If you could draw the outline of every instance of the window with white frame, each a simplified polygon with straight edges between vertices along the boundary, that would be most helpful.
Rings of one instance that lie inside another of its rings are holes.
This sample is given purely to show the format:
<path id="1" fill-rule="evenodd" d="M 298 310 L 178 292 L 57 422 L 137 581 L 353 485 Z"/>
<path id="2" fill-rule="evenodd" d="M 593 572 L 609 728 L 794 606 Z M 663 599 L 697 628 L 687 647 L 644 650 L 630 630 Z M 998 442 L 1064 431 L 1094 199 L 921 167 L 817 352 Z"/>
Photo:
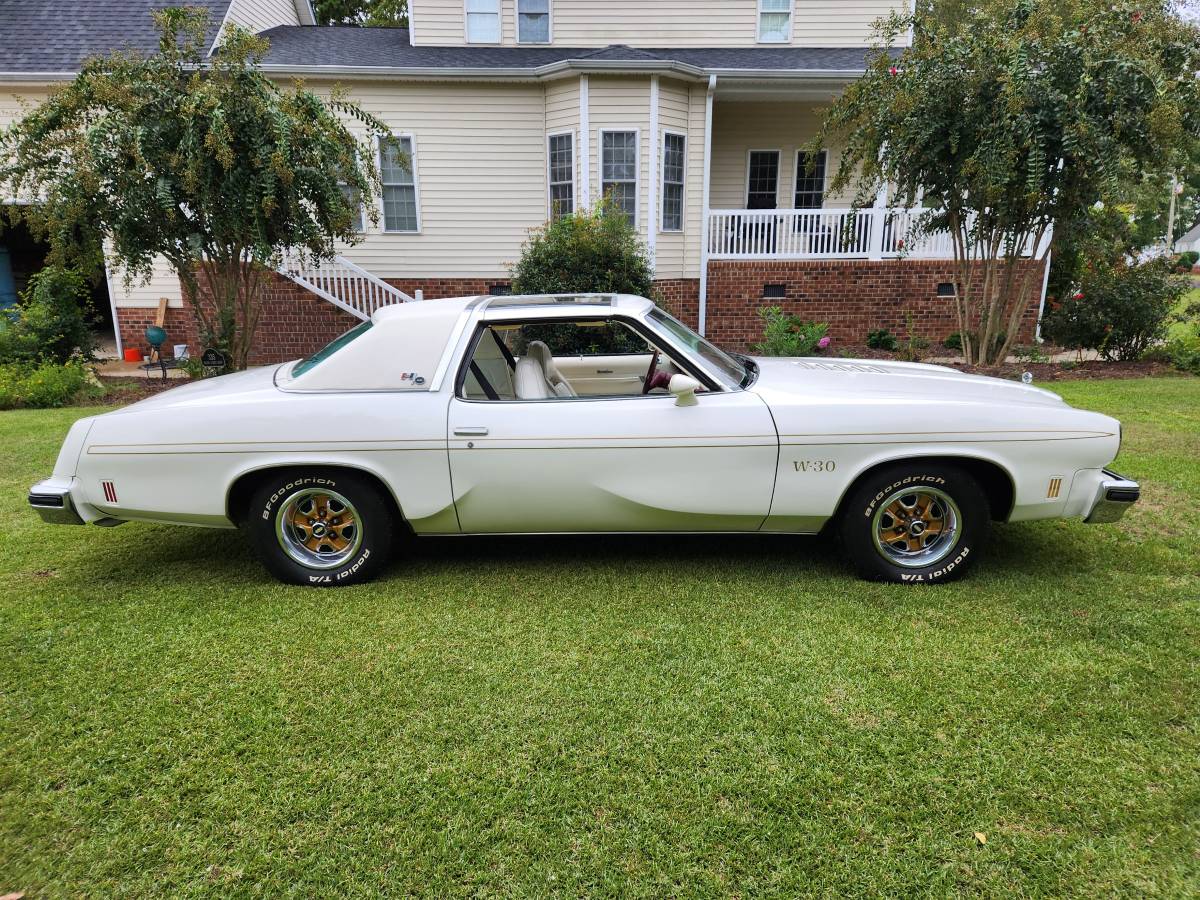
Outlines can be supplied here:
<path id="1" fill-rule="evenodd" d="M 684 135 L 669 132 L 664 134 L 662 206 L 662 231 L 681 231 L 683 226 L 683 205 L 685 153 L 686 141 Z"/>
<path id="2" fill-rule="evenodd" d="M 517 25 L 518 43 L 550 43 L 550 0 L 517 0 Z"/>
<path id="3" fill-rule="evenodd" d="M 405 136 L 379 138 L 380 172 L 382 186 L 383 216 L 384 230 L 390 232 L 415 232 L 419 230 L 416 181 L 414 176 L 413 145 L 411 137 Z"/>
<path id="4" fill-rule="evenodd" d="M 637 149 L 637 131 L 606 131 L 601 133 L 601 160 L 602 196 L 611 199 L 627 216 L 631 224 L 636 228 L 638 147 Z"/>
<path id="5" fill-rule="evenodd" d="M 471 43 L 499 43 L 501 38 L 500 15 L 500 0 L 465 0 L 466 30 L 467 41 Z"/>
<path id="6" fill-rule="evenodd" d="M 759 0 L 758 41 L 766 43 L 789 42 L 791 33 L 792 0 Z"/>
<path id="7" fill-rule="evenodd" d="M 548 171 L 550 198 L 550 216 L 553 221 L 574 212 L 574 170 L 573 137 L 572 133 L 550 135 L 548 139 Z"/>
<path id="8" fill-rule="evenodd" d="M 825 187 L 827 156 L 827 151 L 822 150 L 814 155 L 806 151 L 798 151 L 797 158 L 794 205 L 795 209 L 818 209 L 823 206 Z"/>
<path id="9" fill-rule="evenodd" d="M 753 150 L 748 154 L 747 189 L 747 209 L 776 209 L 779 174 L 779 162 L 780 152 L 776 150 Z"/>
<path id="10" fill-rule="evenodd" d="M 360 233 L 365 232 L 365 218 L 361 195 L 359 191 L 351 185 L 339 182 L 339 188 L 346 202 L 354 211 L 352 221 L 353 230 Z"/>

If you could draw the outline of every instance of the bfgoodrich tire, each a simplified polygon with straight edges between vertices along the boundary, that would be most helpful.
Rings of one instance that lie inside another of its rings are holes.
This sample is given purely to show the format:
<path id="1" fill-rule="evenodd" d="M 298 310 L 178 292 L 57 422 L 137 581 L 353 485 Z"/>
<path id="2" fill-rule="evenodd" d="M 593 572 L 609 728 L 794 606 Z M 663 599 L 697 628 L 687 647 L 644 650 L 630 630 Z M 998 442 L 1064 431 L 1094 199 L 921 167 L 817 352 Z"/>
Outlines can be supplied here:
<path id="1" fill-rule="evenodd" d="M 376 576 L 385 567 L 392 543 L 393 524 L 391 511 L 377 484 L 358 474 L 337 470 L 299 469 L 275 474 L 260 484 L 252 498 L 247 519 L 243 525 L 264 565 L 276 578 L 287 583 L 320 587 L 342 586 L 364 582 Z"/>
<path id="2" fill-rule="evenodd" d="M 987 496 L 972 476 L 960 467 L 942 463 L 923 464 L 918 461 L 885 467 L 869 475 L 852 490 L 843 507 L 838 527 L 842 545 L 862 578 L 900 583 L 942 583 L 961 577 L 979 559 L 989 531 L 990 513 Z"/>

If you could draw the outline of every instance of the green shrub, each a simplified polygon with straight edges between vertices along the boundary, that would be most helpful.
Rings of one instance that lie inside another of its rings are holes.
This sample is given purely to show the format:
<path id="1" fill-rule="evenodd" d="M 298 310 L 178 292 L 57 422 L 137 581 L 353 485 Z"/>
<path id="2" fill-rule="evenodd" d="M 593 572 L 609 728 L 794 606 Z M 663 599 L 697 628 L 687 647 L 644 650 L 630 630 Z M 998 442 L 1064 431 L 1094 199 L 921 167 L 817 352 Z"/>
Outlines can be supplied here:
<path id="1" fill-rule="evenodd" d="M 1186 251 L 1181 253 L 1176 257 L 1175 262 L 1176 271 L 1186 273 L 1191 272 L 1200 260 L 1200 251 Z"/>
<path id="2" fill-rule="evenodd" d="M 756 352 L 765 356 L 792 357 L 809 356 L 829 346 L 830 340 L 827 336 L 828 324 L 806 322 L 796 316 L 784 312 L 780 306 L 762 308 L 757 312 L 764 322 L 764 333 L 762 342 L 753 346 Z"/>
<path id="3" fill-rule="evenodd" d="M 24 364 L 10 364 L 0 365 L 0 409 L 27 408 L 48 408 L 65 406 L 85 396 L 102 395 L 103 391 L 81 360 L 77 359 L 62 364 L 47 361 L 36 365 Z"/>
<path id="4" fill-rule="evenodd" d="M 0 363 L 31 363 L 45 361 L 63 364 L 74 357 L 92 360 L 95 347 L 90 326 L 93 315 L 87 281 L 77 270 L 51 266 L 43 269 L 30 278 L 28 287 L 22 294 L 14 319 L 5 321 L 0 331 Z"/>
<path id="5" fill-rule="evenodd" d="M 625 215 L 610 202 L 605 201 L 593 208 L 562 217 L 533 232 L 523 247 L 520 259 L 511 267 L 513 292 L 524 294 L 589 293 L 627 293 L 654 299 L 653 274 L 648 251 Z"/>
<path id="6" fill-rule="evenodd" d="M 877 329 L 869 332 L 867 336 L 866 343 L 867 347 L 872 349 L 890 351 L 896 351 L 898 344 L 897 338 L 887 329 Z"/>
<path id="7" fill-rule="evenodd" d="M 1068 298 L 1048 301 L 1042 321 L 1043 334 L 1054 343 L 1074 349 L 1095 349 L 1106 359 L 1126 361 L 1138 359 L 1151 345 L 1164 338 L 1170 313 L 1188 289 L 1187 280 L 1172 275 L 1172 263 L 1163 257 L 1138 265 L 1094 266 L 1086 272 L 1079 289 Z"/>

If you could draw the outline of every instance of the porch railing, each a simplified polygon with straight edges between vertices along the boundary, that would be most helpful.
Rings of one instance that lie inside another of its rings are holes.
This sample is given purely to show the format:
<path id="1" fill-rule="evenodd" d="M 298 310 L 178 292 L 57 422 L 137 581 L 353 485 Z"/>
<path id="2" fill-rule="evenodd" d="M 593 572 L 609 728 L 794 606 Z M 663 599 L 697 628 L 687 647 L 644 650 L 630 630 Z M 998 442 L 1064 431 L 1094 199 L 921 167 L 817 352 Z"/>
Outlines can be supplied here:
<path id="1" fill-rule="evenodd" d="M 859 210 L 841 209 L 715 210 L 709 211 L 708 259 L 864 259 L 908 258 L 949 259 L 954 256 L 949 232 L 918 234 L 916 225 L 927 210 L 920 208 L 868 208 Z"/>
<path id="2" fill-rule="evenodd" d="M 285 258 L 279 268 L 281 273 L 296 283 L 360 319 L 367 320 L 378 307 L 415 300 L 414 298 L 345 258 L 339 256 L 313 265 L 307 265 L 295 258 Z"/>

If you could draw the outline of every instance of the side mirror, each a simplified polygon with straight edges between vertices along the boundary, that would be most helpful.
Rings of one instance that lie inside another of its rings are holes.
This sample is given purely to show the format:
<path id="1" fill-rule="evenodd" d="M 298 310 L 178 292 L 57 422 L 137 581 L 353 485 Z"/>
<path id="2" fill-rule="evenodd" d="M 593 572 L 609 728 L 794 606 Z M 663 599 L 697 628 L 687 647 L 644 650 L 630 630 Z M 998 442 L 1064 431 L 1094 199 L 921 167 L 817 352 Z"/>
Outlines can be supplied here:
<path id="1" fill-rule="evenodd" d="M 681 374 L 676 374 L 671 377 L 667 390 L 676 397 L 676 406 L 689 406 L 697 404 L 696 392 L 701 386 L 700 382 L 689 376 Z"/>

